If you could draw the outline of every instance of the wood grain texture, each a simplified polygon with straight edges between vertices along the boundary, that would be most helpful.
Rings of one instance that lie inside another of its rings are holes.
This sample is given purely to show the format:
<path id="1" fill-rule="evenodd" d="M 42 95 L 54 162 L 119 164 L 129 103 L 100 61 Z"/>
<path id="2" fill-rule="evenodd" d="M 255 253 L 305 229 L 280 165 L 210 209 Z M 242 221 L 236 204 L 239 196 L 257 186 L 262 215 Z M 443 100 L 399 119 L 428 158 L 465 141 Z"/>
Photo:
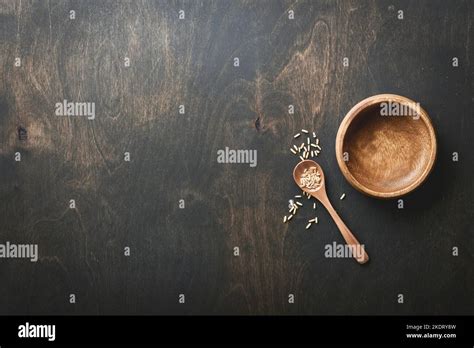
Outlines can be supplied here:
<path id="1" fill-rule="evenodd" d="M 0 314 L 473 314 L 472 184 L 473 80 L 473 2 L 465 0 L 441 1 L 23 1 L 0 0 L 0 242 L 39 243 L 40 260 L 35 264 L 25 260 L 0 260 Z M 402 94 L 420 102 L 430 115 L 438 133 L 439 157 L 430 179 L 416 192 L 405 198 L 405 209 L 398 210 L 395 202 L 373 200 L 354 191 L 339 172 L 333 147 L 338 126 L 349 109 L 365 97 L 381 93 Z M 324 258 L 324 245 L 343 241 L 326 211 L 317 210 L 320 223 L 310 232 L 303 230 L 308 216 L 313 214 L 309 207 L 289 224 L 281 224 L 290 198 L 299 192 L 291 176 L 296 160 L 288 150 L 294 133 L 303 128 L 317 131 L 323 148 L 319 162 L 325 168 L 327 191 L 341 217 L 370 251 L 371 262 L 363 268 L 352 260 Z M 54 117 L 54 104 L 63 100 L 96 102 L 96 119 Z M 225 147 L 258 150 L 258 167 L 216 163 L 217 152 Z M 18 141 L 17 126 L 28 129 L 28 141 Z M 406 296 L 403 306 L 396 303 L 399 292 Z M 70 292 L 77 295 L 76 305 L 68 303 Z M 76 199 L 77 209 L 68 209 L 69 199 Z M 459 57 L 459 67 L 452 68 L 451 57 Z M 179 293 L 186 294 L 186 304 L 178 304 Z M 454 151 L 460 153 L 460 162 L 450 160 Z M 123 256 L 124 246 L 131 247 L 131 257 Z M 178 209 L 178 199 L 185 199 L 186 209 Z M 288 115 L 288 104 L 295 105 L 295 115 Z M 131 162 L 123 162 L 124 151 L 131 154 Z M 459 257 L 451 256 L 453 246 L 459 247 Z M 185 20 L 178 20 L 178 10 L 185 10 Z M 288 10 L 295 10 L 295 20 L 288 20 Z M 22 67 L 14 67 L 15 57 L 21 57 Z M 22 162 L 12 160 L 18 150 L 22 155 Z M 233 257 L 233 247 L 240 247 L 240 257 Z M 288 304 L 289 293 L 295 294 L 295 304 Z M 404 20 L 397 19 L 397 10 L 404 10 Z M 76 19 L 69 20 L 69 10 L 76 10 Z M 124 67 L 124 57 L 130 57 L 131 67 Z M 186 114 L 179 114 L 178 105 L 185 105 Z M 240 67 L 233 67 L 234 56 L 240 59 Z M 343 67 L 342 58 L 349 57 L 349 67 Z M 345 201 L 333 200 L 346 192 Z"/>

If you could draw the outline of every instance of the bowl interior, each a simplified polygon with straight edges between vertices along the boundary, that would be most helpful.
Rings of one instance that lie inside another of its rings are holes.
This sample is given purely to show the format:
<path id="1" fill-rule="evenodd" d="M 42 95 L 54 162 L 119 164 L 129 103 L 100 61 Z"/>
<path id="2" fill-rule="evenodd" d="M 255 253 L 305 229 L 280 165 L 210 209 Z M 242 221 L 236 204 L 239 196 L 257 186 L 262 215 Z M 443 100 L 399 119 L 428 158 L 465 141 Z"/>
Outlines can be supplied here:
<path id="1" fill-rule="evenodd" d="M 433 132 L 426 116 L 420 117 L 419 111 L 412 109 L 407 109 L 406 115 L 386 116 L 381 115 L 382 106 L 380 101 L 367 106 L 357 113 L 348 126 L 343 139 L 342 150 L 349 154 L 349 160 L 345 162 L 348 172 L 359 185 L 378 195 L 387 197 L 394 196 L 409 188 L 413 189 L 420 184 L 420 178 L 427 175 L 432 165 L 433 141 Z"/>

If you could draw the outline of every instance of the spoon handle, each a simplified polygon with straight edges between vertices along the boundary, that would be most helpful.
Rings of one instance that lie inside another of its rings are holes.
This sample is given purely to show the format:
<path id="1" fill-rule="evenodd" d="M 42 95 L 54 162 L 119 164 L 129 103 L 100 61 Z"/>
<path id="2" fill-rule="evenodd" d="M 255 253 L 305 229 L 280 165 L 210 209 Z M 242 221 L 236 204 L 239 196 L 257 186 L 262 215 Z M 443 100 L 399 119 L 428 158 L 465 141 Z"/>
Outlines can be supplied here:
<path id="1" fill-rule="evenodd" d="M 369 257 L 364 248 L 360 246 L 360 244 L 356 238 L 349 229 L 344 223 L 331 204 L 327 196 L 320 200 L 321 202 L 326 208 L 332 217 L 339 229 L 343 237 L 348 245 L 352 247 L 353 255 L 355 259 L 356 259 L 358 263 L 362 264 L 366 263 L 369 259 Z"/>

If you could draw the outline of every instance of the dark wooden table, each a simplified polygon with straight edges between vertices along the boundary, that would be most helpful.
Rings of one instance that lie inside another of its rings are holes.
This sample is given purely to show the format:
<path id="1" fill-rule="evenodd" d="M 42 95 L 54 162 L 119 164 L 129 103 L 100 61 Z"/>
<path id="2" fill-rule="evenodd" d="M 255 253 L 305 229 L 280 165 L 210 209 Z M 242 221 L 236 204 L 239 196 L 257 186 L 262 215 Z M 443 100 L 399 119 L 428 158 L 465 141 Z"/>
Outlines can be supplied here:
<path id="1" fill-rule="evenodd" d="M 17 259 L 0 259 L 0 314 L 474 314 L 472 145 L 474 97 L 473 78 L 473 1 L 2 1 L 0 8 L 0 242 L 39 244 L 39 262 Z M 419 101 L 429 113 L 437 131 L 439 151 L 435 169 L 424 186 L 404 199 L 404 209 L 398 209 L 396 200 L 381 201 L 358 194 L 344 179 L 336 163 L 334 145 L 337 129 L 346 112 L 361 99 L 378 93 L 397 93 Z M 318 206 L 319 225 L 304 230 L 313 209 L 306 205 L 289 225 L 282 222 L 290 197 L 299 193 L 290 174 L 297 161 L 289 151 L 293 135 L 303 127 L 319 134 L 323 150 L 318 160 L 325 169 L 329 195 L 340 214 L 366 248 L 372 260 L 362 267 L 350 259 L 325 259 L 324 245 L 343 241 L 328 213 Z M 225 148 L 258 150 L 258 166 L 217 163 L 217 151 Z M 95 103 L 96 118 L 55 116 L 55 104 L 64 100 Z M 18 140 L 18 126 L 26 128 L 28 140 Z M 179 304 L 179 294 L 185 294 L 185 304 Z M 295 114 L 288 114 L 288 105 L 294 105 Z M 124 161 L 124 152 L 130 152 L 130 162 Z M 76 304 L 70 304 L 70 294 L 76 295 Z M 21 162 L 14 161 L 16 151 L 21 154 Z M 453 256 L 453 247 L 459 247 L 459 256 Z M 398 303 L 398 294 L 404 295 L 404 304 Z M 460 155 L 457 162 L 452 160 L 454 151 Z M 240 256 L 234 256 L 234 247 L 239 247 Z M 68 207 L 73 198 L 77 208 Z"/>

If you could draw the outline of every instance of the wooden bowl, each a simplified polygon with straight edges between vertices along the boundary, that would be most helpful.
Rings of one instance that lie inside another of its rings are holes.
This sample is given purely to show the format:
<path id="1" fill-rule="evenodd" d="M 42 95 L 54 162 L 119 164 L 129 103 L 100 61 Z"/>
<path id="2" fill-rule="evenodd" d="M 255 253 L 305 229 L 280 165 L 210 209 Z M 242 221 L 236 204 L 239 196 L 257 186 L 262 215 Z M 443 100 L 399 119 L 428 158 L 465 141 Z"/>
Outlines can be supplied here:
<path id="1" fill-rule="evenodd" d="M 351 109 L 343 120 L 339 128 L 336 139 L 336 155 L 339 167 L 345 177 L 353 187 L 365 194 L 379 198 L 393 198 L 402 196 L 414 190 L 424 182 L 434 165 L 437 150 L 436 137 L 431 121 L 426 111 L 413 101 L 405 97 L 392 94 L 383 94 L 370 97 L 360 102 Z"/>

